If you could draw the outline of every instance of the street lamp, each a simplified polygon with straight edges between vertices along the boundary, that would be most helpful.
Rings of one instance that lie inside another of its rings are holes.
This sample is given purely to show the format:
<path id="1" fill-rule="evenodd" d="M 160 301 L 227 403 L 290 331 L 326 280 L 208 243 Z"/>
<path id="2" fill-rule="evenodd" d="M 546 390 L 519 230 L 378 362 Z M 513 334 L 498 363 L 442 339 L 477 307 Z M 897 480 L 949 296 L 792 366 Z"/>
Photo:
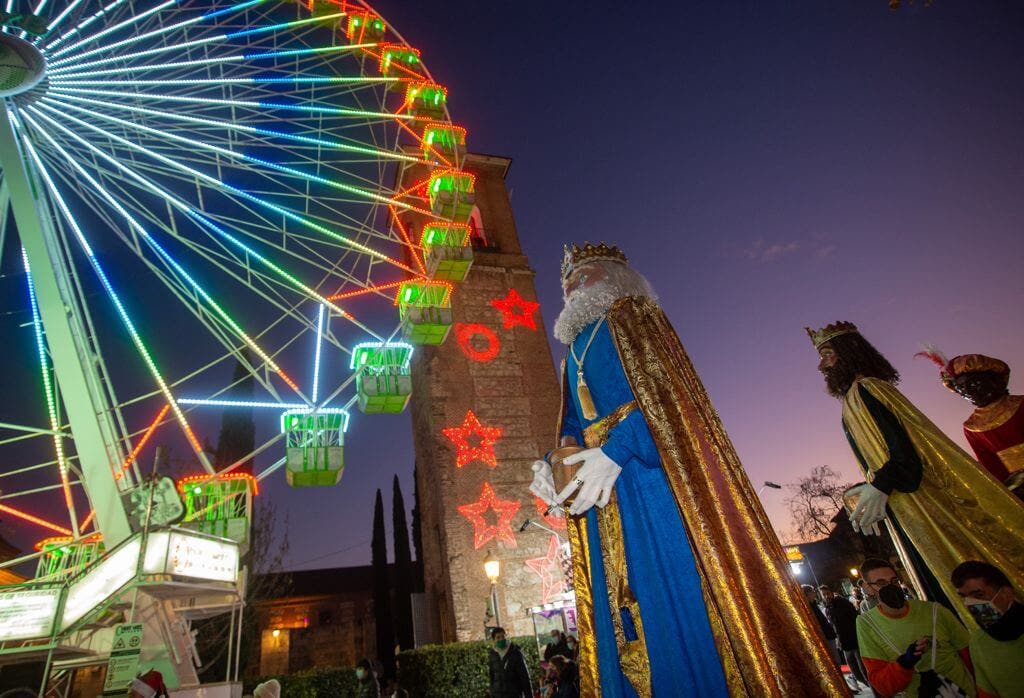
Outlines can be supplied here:
<path id="1" fill-rule="evenodd" d="M 497 597 L 497 583 L 500 576 L 500 561 L 488 550 L 488 554 L 484 561 L 484 571 L 491 584 L 491 603 L 494 614 L 495 622 L 496 626 L 501 627 L 501 622 Z"/>
<path id="2" fill-rule="evenodd" d="M 856 568 L 850 568 L 850 570 L 849 570 L 851 578 L 855 578 L 859 576 L 859 570 Z"/>
<path id="3" fill-rule="evenodd" d="M 765 488 L 782 489 L 782 486 L 778 484 L 771 481 L 764 481 L 763 485 L 759 489 L 757 494 L 758 498 L 760 498 Z"/>

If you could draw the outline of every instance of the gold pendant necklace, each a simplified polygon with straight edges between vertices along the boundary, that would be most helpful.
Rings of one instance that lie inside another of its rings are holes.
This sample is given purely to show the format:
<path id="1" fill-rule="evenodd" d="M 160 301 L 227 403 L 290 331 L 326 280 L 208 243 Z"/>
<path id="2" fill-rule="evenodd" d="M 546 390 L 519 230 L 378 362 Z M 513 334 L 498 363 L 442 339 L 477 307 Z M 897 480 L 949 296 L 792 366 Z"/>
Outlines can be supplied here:
<path id="1" fill-rule="evenodd" d="M 604 321 L 603 316 L 595 325 L 580 357 L 576 356 L 572 343 L 569 346 L 571 354 L 577 365 L 577 393 L 583 418 L 589 421 L 597 418 L 597 410 L 590 391 L 586 383 L 584 376 L 583 364 L 587 354 L 599 328 Z"/>

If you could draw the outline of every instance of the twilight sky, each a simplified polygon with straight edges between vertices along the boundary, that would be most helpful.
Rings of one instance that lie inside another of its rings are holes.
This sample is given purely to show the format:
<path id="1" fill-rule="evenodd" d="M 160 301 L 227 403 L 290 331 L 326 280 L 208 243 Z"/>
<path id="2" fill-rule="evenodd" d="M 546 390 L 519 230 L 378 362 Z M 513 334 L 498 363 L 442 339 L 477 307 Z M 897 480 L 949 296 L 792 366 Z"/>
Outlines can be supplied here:
<path id="1" fill-rule="evenodd" d="M 937 0 L 927 9 L 922 0 L 891 13 L 885 0 L 647 3 L 578 2 L 501 2 L 378 0 L 374 6 L 422 55 L 436 80 L 448 86 L 452 118 L 468 128 L 470 149 L 514 159 L 508 180 L 522 243 L 534 268 L 548 330 L 561 302 L 557 279 L 562 243 L 587 239 L 620 243 L 638 269 L 650 278 L 712 396 L 752 481 L 792 482 L 818 464 L 831 464 L 853 480 L 859 475 L 839 425 L 840 404 L 826 395 L 804 327 L 851 319 L 901 372 L 904 392 L 956 440 L 970 407 L 940 385 L 933 364 L 912 357 L 921 341 L 932 341 L 949 354 L 980 352 L 999 356 L 1016 369 L 1010 389 L 1024 391 L 1024 333 L 1018 312 L 1024 289 L 1024 137 L 1024 4 L 1007 1 Z M 368 564 L 373 491 L 384 487 L 389 522 L 391 479 L 397 472 L 411 507 L 413 457 L 407 415 L 362 420 L 349 435 L 343 485 L 330 491 L 290 490 L 279 473 L 263 489 L 289 519 L 289 568 Z M 789 528 L 782 492 L 767 490 L 764 501 L 778 531 Z"/>
<path id="2" fill-rule="evenodd" d="M 950 354 L 980 352 L 999 356 L 1016 368 L 1010 389 L 1024 391 L 1024 335 L 1017 309 L 1024 291 L 1024 195 L 1024 43 L 1024 7 L 1018 3 L 938 0 L 926 10 L 920 1 L 891 13 L 885 0 L 631 4 L 605 2 L 495 3 L 452 1 L 441 4 L 380 0 L 375 6 L 423 55 L 436 80 L 447 85 L 453 118 L 468 128 L 470 149 L 514 158 L 508 181 L 522 242 L 535 270 L 547 329 L 559 309 L 558 266 L 563 242 L 584 239 L 618 242 L 651 280 L 703 378 L 755 486 L 766 480 L 789 483 L 819 464 L 830 464 L 854 480 L 858 469 L 839 428 L 839 403 L 825 394 L 814 351 L 801 328 L 842 319 L 854 321 L 903 374 L 903 391 L 962 445 L 960 426 L 970 407 L 939 384 L 934 366 L 912 356 L 921 341 L 931 341 Z M 346 503 L 336 538 L 308 540 L 320 522 L 300 506 L 291 508 L 292 563 L 303 568 L 368 562 L 373 488 L 384 487 L 388 503 L 392 473 L 399 472 L 408 501 L 411 497 L 411 447 L 405 443 L 377 467 L 360 462 L 356 447 L 347 453 Z M 782 492 L 767 490 L 764 499 L 777 531 L 789 528 Z M 395 419 L 394 438 L 408 443 L 403 417 Z M 310 562 L 304 561 L 351 545 L 355 548 Z"/>

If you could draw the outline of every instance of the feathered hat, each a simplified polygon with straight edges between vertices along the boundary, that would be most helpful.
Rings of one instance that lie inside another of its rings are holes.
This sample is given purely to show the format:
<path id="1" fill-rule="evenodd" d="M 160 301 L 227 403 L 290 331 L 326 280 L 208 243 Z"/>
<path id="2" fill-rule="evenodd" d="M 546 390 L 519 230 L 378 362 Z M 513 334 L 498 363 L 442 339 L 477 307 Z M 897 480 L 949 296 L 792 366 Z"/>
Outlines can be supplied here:
<path id="1" fill-rule="evenodd" d="M 929 343 L 923 343 L 923 351 L 915 353 L 914 357 L 922 357 L 928 359 L 940 367 L 940 379 L 947 388 L 955 391 L 954 379 L 964 374 L 980 372 L 992 372 L 1002 375 L 1009 375 L 1010 370 L 1008 365 L 1001 360 L 980 354 L 970 354 L 957 356 L 952 359 L 947 359 L 945 355 L 933 345 Z"/>

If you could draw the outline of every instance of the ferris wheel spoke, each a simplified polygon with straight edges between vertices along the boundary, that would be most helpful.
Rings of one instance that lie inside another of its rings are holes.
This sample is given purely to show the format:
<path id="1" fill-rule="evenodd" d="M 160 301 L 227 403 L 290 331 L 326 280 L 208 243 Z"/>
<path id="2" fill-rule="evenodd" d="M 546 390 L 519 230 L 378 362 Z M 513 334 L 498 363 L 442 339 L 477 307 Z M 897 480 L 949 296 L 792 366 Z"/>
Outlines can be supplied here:
<path id="1" fill-rule="evenodd" d="M 124 0 L 114 0 L 107 8 L 89 18 L 52 43 L 46 46 L 52 57 L 58 57 L 83 45 L 124 28 L 131 26 L 153 14 L 176 4 L 178 0 L 169 0 L 137 15 L 133 15 L 126 20 L 114 24 L 102 31 L 80 40 L 57 51 L 52 51 L 58 45 L 71 36 L 79 34 L 101 14 L 121 4 Z M 172 24 L 154 32 L 145 32 L 105 46 L 103 50 L 110 50 L 134 43 L 218 17 L 240 11 L 261 3 L 265 0 L 249 0 L 242 3 L 200 15 Z"/>
<path id="2" fill-rule="evenodd" d="M 328 301 L 318 292 L 302 282 L 296 277 L 233 235 L 199 211 L 150 180 L 140 175 L 84 140 L 61 124 L 38 111 L 34 106 L 29 109 L 58 129 L 87 146 L 92 153 L 114 164 L 117 168 L 152 192 L 160 196 L 203 228 L 216 234 L 219 239 L 227 241 L 248 257 L 256 260 L 273 272 L 293 290 L 299 290 L 309 299 L 328 304 L 336 313 L 357 324 L 362 329 L 376 335 L 352 316 L 332 302 Z M 44 138 L 50 139 L 46 131 L 40 131 Z"/>
<path id="3" fill-rule="evenodd" d="M 337 45 L 335 46 L 253 52 L 242 52 L 214 58 L 198 59 L 157 64 L 146 64 L 138 66 L 97 70 L 81 70 L 86 67 L 102 64 L 98 62 L 80 64 L 69 63 L 56 67 L 48 72 L 53 76 L 77 75 L 81 77 L 136 72 L 143 69 L 147 72 L 173 69 L 236 63 L 245 64 L 282 58 L 295 58 L 320 56 L 325 54 L 357 51 L 367 47 L 363 45 Z M 119 56 L 116 60 L 123 60 L 126 56 Z M 105 59 L 101 63 L 110 62 L 113 58 L 109 60 Z M 393 117 L 393 113 L 384 114 Z"/>
<path id="4" fill-rule="evenodd" d="M 240 38 L 260 35 L 300 27 L 307 24 L 319 24 L 341 18 L 345 13 L 337 14 L 302 19 L 272 25 L 221 33 L 216 35 L 170 44 L 135 52 L 119 54 L 95 61 L 81 62 L 85 58 L 102 53 L 108 54 L 115 49 L 173 31 L 206 18 L 205 16 L 137 35 L 113 44 L 104 45 L 49 63 L 53 68 L 70 63 L 81 68 L 140 58 L 169 51 L 177 51 L 217 42 L 229 42 Z M 118 29 L 120 25 L 111 28 L 79 43 L 54 53 L 55 57 L 65 54 L 74 48 Z M 126 26 L 147 15 L 160 11 L 168 6 L 177 4 L 177 0 L 170 0 L 122 24 Z"/>
<path id="5" fill-rule="evenodd" d="M 74 159 L 69 158 L 69 162 L 75 170 L 113 210 L 117 212 L 128 224 L 165 263 L 182 280 L 196 293 L 232 332 L 240 339 L 276 373 L 292 390 L 301 395 L 301 391 L 298 386 L 266 352 L 231 316 L 223 307 L 165 248 L 161 246 L 145 228 L 117 201 L 115 197 Z M 59 149 L 59 145 L 53 144 Z"/>
<path id="6" fill-rule="evenodd" d="M 233 159 L 267 167 L 288 175 L 327 186 L 368 199 L 393 206 L 398 205 L 408 210 L 415 210 L 429 215 L 429 212 L 372 191 L 306 172 L 241 153 L 197 139 L 178 135 L 172 132 L 158 129 L 132 121 L 123 119 L 89 108 L 70 104 L 57 100 L 46 98 L 48 103 L 58 104 L 66 108 L 131 129 L 143 131 L 156 137 L 158 142 L 165 142 L 169 140 L 186 143 Z M 146 110 L 161 115 L 172 116 L 168 113 L 156 110 Z"/>
<path id="7" fill-rule="evenodd" d="M 374 249 L 356 242 L 323 225 L 295 212 L 254 195 L 237 187 L 228 184 L 217 178 L 190 167 L 139 144 L 125 139 L 95 125 L 65 113 L 61 113 L 56 107 L 41 102 L 39 106 L 48 111 L 57 113 L 63 118 L 115 141 L 134 151 L 144 153 L 174 168 L 187 172 L 222 191 L 255 203 L 286 218 L 320 233 L 344 245 L 349 246 L 395 266 L 414 275 L 418 274 L 412 268 Z M 30 111 L 38 113 L 37 107 L 30 107 Z M 417 210 L 417 208 L 406 205 L 407 210 Z"/>
<path id="8" fill-rule="evenodd" d="M 346 311 L 327 299 L 321 294 L 227 231 L 201 212 L 179 200 L 161 187 L 139 175 L 138 179 L 160 196 L 176 205 L 181 206 L 181 210 L 197 222 L 231 243 L 306 294 L 309 298 L 326 304 L 341 317 L 347 320 L 377 339 L 381 339 L 377 333 Z M 90 150 L 111 162 L 127 173 L 133 171 L 93 146 L 62 124 L 48 117 L 33 105 L 28 111 L 40 116 L 60 130 L 86 145 Z M 204 179 L 209 177 L 157 154 L 150 152 L 149 154 L 191 171 Z M 107 135 L 142 151 L 148 150 L 108 133 Z M 95 127 L 74 117 L 63 115 L 80 125 L 91 129 Z M 247 198 L 260 200 L 232 187 Z M 273 208 L 283 212 L 287 211 L 271 204 Z M 48 111 L 54 108 L 40 104 Z M 219 184 L 219 180 L 209 178 Z M 324 227 L 313 224 L 317 228 Z"/>
<path id="9" fill-rule="evenodd" d="M 81 248 L 87 257 L 109 298 L 115 307 L 137 350 L 174 412 L 183 431 L 191 445 L 196 456 L 207 472 L 214 472 L 201 445 L 180 409 L 147 348 L 143 342 L 134 323 L 88 242 L 81 229 L 28 138 L 22 137 L 22 143 L 35 165 L 37 171 L 47 186 L 49 195 L 75 233 Z"/>
<path id="10" fill-rule="evenodd" d="M 161 93 L 127 92 L 120 90 L 102 90 L 86 88 L 67 87 L 65 82 L 54 81 L 50 88 L 50 92 L 59 94 L 72 93 L 142 100 L 201 104 L 218 107 L 231 107 L 253 109 L 262 111 L 277 110 L 329 116 L 342 118 L 359 119 L 375 118 L 386 119 L 402 118 L 412 121 L 422 121 L 422 118 L 406 114 L 397 116 L 392 113 L 334 107 L 310 104 L 300 104 L 277 102 L 206 98 Z"/>
<path id="11" fill-rule="evenodd" d="M 51 42 L 44 44 L 45 48 L 51 51 L 66 40 L 78 34 L 83 30 L 101 18 L 111 13 L 119 6 L 123 5 L 127 0 L 114 0 L 96 12 L 87 17 L 69 31 L 56 38 Z M 58 18 L 63 20 L 63 17 Z"/>
<path id="12" fill-rule="evenodd" d="M 346 143 L 338 140 L 312 137 L 265 128 L 250 126 L 236 122 L 198 117 L 165 110 L 154 109 L 67 94 L 62 94 L 60 99 L 138 114 L 160 117 L 166 119 L 255 135 L 316 148 L 324 148 L 367 155 L 377 158 L 413 163 L 421 162 L 421 159 L 404 153 L 391 151 L 378 147 Z"/>

